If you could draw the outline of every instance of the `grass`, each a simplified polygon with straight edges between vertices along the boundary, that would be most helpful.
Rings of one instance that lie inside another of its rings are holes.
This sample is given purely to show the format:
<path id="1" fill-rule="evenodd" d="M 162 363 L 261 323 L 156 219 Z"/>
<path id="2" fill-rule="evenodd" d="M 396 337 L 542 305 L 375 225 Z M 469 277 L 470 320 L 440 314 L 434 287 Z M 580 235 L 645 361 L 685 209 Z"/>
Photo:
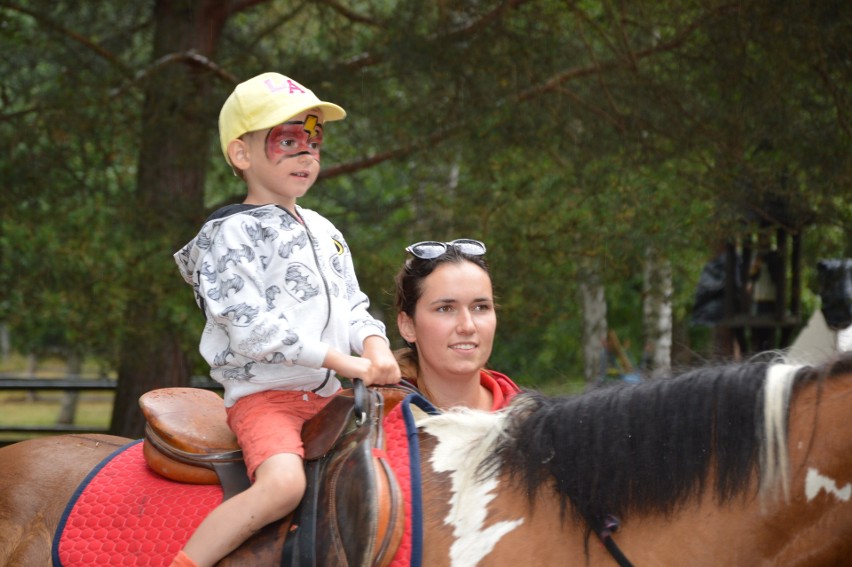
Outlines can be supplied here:
<path id="1" fill-rule="evenodd" d="M 0 392 L 0 441 L 16 440 L 40 435 L 36 433 L 2 432 L 5 427 L 34 426 L 51 426 L 56 424 L 60 415 L 63 392 L 40 392 L 33 398 L 26 392 Z M 108 429 L 110 423 L 113 404 L 113 393 L 100 392 L 91 394 L 83 392 L 78 400 L 73 425 L 88 427 L 94 430 Z"/>
<path id="2" fill-rule="evenodd" d="M 30 392 L 7 391 L 0 393 L 0 429 L 5 425 L 48 425 L 55 424 L 59 416 L 63 396 L 63 392 L 39 392 L 34 394 Z M 78 401 L 74 424 L 89 426 L 100 428 L 109 426 L 113 403 L 113 394 L 105 392 L 97 393 L 82 393 Z"/>

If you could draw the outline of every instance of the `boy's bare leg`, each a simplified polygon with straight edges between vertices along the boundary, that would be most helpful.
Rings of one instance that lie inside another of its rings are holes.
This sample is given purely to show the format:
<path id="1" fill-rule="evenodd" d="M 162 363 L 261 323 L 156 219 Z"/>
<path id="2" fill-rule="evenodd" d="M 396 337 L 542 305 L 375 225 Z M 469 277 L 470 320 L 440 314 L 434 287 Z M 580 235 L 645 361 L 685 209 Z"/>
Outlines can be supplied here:
<path id="1" fill-rule="evenodd" d="M 200 567 L 210 567 L 244 542 L 253 534 L 268 524 L 285 516 L 297 507 L 305 491 L 305 478 L 302 459 L 298 455 L 290 453 L 282 453 L 270 457 L 257 468 L 255 475 L 256 479 L 250 488 L 220 504 L 201 523 L 185 546 L 183 550 Z"/>

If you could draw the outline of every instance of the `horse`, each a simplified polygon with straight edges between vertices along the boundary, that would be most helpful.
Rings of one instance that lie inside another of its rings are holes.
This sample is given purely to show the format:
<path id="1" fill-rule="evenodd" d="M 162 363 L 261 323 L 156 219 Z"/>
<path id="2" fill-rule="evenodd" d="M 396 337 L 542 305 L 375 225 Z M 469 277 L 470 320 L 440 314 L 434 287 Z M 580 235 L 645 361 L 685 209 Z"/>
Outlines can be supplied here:
<path id="1" fill-rule="evenodd" d="M 497 567 L 522 565 L 653 566 L 827 566 L 852 565 L 852 433 L 846 422 L 852 410 L 852 353 L 843 353 L 818 367 L 761 361 L 702 366 L 670 377 L 616 385 L 575 395 L 549 397 L 529 390 L 517 396 L 508 408 L 494 413 L 460 410 L 421 416 L 417 426 L 422 525 L 408 563 L 414 566 Z M 83 477 L 107 454 L 128 440 L 114 437 L 71 435 L 22 442 L 0 449 L 0 565 L 50 565 L 50 543 L 62 510 Z M 278 565 L 254 560 L 242 565 Z"/>

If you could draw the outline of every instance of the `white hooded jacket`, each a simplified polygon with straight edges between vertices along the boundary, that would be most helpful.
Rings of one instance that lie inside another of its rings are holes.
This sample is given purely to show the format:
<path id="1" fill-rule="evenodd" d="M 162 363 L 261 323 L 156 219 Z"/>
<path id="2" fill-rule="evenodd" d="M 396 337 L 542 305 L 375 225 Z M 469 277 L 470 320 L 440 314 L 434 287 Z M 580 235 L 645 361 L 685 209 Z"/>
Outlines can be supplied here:
<path id="1" fill-rule="evenodd" d="M 200 343 L 200 352 L 211 366 L 211 377 L 225 386 L 225 406 L 231 407 L 240 397 L 271 389 L 311 391 L 323 396 L 333 395 L 341 386 L 332 371 L 321 367 L 330 346 L 344 353 L 362 353 L 364 340 L 371 335 L 385 336 L 385 326 L 370 315 L 368 298 L 359 288 L 350 251 L 341 233 L 325 218 L 313 211 L 296 207 L 302 223 L 287 210 L 275 205 L 233 205 L 216 211 L 207 221 L 196 237 L 174 255 L 183 277 L 195 289 L 196 301 L 205 314 L 206 322 Z"/>

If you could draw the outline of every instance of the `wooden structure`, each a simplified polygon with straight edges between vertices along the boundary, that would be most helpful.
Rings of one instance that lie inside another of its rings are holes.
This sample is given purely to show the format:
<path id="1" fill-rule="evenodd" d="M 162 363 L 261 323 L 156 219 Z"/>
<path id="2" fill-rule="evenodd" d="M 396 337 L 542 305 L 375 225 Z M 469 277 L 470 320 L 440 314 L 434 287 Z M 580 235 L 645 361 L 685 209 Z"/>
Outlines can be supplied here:
<path id="1" fill-rule="evenodd" d="M 718 322 L 716 341 L 718 354 L 726 358 L 736 359 L 762 352 L 783 349 L 790 345 L 802 323 L 801 297 L 802 289 L 801 262 L 801 234 L 776 225 L 738 240 L 729 240 L 726 244 L 724 318 Z M 755 284 L 759 276 L 754 268 L 770 270 L 774 291 L 770 301 L 757 301 L 755 297 Z M 761 267 L 761 256 L 769 255 L 773 260 Z"/>

